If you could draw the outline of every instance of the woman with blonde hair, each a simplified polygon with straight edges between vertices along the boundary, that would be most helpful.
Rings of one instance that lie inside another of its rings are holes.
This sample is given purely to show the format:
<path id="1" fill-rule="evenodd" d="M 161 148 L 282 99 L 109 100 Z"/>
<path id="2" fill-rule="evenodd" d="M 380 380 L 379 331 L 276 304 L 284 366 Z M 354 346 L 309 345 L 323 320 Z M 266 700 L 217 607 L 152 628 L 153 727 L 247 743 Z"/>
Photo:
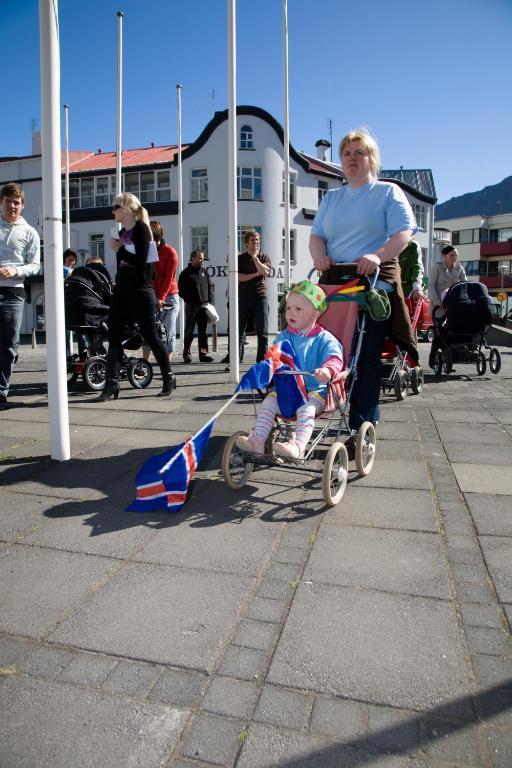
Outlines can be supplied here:
<path id="1" fill-rule="evenodd" d="M 135 321 L 139 324 L 140 332 L 153 353 L 161 370 L 163 386 L 159 396 L 169 396 L 175 386 L 175 378 L 171 371 L 166 349 L 158 335 L 155 323 L 156 299 L 152 281 L 154 277 L 154 264 L 148 262 L 148 254 L 152 238 L 147 211 L 141 205 L 137 197 L 130 193 L 124 193 L 115 197 L 113 203 L 113 214 L 116 222 L 122 225 L 118 238 L 111 238 L 111 247 L 116 252 L 117 270 L 109 317 L 109 349 L 107 357 L 107 375 L 105 387 L 97 401 L 105 401 L 113 397 L 117 399 L 119 392 L 119 374 L 122 357 L 122 343 L 127 323 Z"/>

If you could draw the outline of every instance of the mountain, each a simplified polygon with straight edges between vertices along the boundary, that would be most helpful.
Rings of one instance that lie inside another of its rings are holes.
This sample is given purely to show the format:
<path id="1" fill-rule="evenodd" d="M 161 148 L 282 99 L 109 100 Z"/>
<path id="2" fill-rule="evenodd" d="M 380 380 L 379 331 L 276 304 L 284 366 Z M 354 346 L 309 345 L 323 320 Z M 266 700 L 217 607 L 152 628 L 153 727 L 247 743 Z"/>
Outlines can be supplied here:
<path id="1" fill-rule="evenodd" d="M 435 211 L 436 222 L 445 219 L 456 218 L 478 214 L 483 215 L 492 215 L 512 212 L 512 175 L 497 184 L 485 187 L 481 190 L 452 198 L 436 206 Z"/>

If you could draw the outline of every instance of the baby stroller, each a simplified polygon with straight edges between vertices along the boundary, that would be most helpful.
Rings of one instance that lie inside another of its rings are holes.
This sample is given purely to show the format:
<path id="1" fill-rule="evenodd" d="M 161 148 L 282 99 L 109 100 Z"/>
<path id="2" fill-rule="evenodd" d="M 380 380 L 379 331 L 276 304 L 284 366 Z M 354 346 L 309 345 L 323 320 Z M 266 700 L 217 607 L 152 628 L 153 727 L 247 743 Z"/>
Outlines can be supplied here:
<path id="1" fill-rule="evenodd" d="M 422 369 L 419 365 L 415 365 L 408 354 L 404 352 L 389 339 L 386 339 L 381 357 L 382 369 L 382 392 L 393 391 L 397 400 L 403 400 L 408 394 L 410 388 L 413 394 L 419 394 L 422 390 L 424 378 Z M 415 333 L 422 308 L 422 301 L 415 302 L 411 297 L 405 299 L 411 321 L 412 329 Z"/>
<path id="2" fill-rule="evenodd" d="M 296 471 L 304 470 L 311 475 L 320 472 L 322 479 L 322 492 L 325 503 L 329 506 L 335 506 L 342 498 L 347 484 L 349 469 L 349 460 L 343 437 L 349 437 L 348 407 L 351 391 L 357 376 L 357 364 L 360 353 L 366 319 L 364 315 L 357 328 L 357 338 L 350 361 L 338 378 L 328 384 L 328 393 L 325 411 L 318 417 L 313 434 L 303 456 L 296 459 L 284 458 L 275 454 L 274 447 L 275 443 L 289 440 L 294 430 L 294 420 L 277 416 L 265 446 L 265 454 L 261 455 L 245 452 L 237 446 L 237 438 L 248 433 L 237 431 L 226 442 L 222 459 L 223 478 L 230 488 L 237 490 L 245 485 L 255 467 L 282 467 Z M 321 316 L 320 323 L 341 341 L 347 360 L 357 320 L 358 298 L 376 284 L 378 272 L 370 278 L 363 276 L 348 276 L 340 278 L 340 285 L 321 285 L 327 296 L 328 310 Z M 375 458 L 376 435 L 374 425 L 370 422 L 364 422 L 358 431 L 355 448 L 355 461 L 357 472 L 364 477 L 371 472 Z M 310 371 L 277 371 L 275 375 L 309 375 Z M 256 411 L 256 398 L 252 397 Z"/>
<path id="3" fill-rule="evenodd" d="M 491 303 L 486 286 L 476 282 L 460 282 L 450 287 L 442 301 L 445 314 L 439 319 L 436 309 L 434 318 L 439 349 L 435 353 L 434 370 L 435 375 L 448 374 L 452 371 L 454 363 L 475 364 L 478 375 L 484 375 L 489 364 L 490 371 L 494 374 L 498 373 L 501 367 L 501 357 L 498 349 L 489 345 L 486 339 L 486 334 L 492 324 Z M 488 357 L 485 351 L 489 351 Z"/>

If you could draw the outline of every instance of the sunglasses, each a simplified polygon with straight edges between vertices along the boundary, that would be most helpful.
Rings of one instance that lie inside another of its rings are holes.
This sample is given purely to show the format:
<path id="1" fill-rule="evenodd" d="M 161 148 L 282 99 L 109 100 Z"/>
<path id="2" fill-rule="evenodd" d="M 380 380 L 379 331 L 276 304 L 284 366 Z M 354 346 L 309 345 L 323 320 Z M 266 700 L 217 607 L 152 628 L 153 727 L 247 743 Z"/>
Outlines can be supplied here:
<path id="1" fill-rule="evenodd" d="M 112 210 L 114 210 L 114 211 L 122 208 L 122 206 L 120 205 L 113 205 Z"/>

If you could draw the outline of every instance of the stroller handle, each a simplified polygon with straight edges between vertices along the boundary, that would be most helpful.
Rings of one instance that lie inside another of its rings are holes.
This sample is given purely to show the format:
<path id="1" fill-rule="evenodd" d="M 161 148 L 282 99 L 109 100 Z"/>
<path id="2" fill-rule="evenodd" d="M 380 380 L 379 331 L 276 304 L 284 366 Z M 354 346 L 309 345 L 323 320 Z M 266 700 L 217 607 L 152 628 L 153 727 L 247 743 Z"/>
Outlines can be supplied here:
<path id="1" fill-rule="evenodd" d="M 364 275 L 369 278 L 371 288 L 375 288 L 378 279 L 379 271 L 379 267 L 377 266 L 374 272 L 369 275 Z M 344 266 L 349 267 L 354 267 L 354 273 L 357 274 L 357 263 L 343 263 Z M 314 273 L 321 271 L 313 267 L 309 272 L 307 277 L 308 281 Z"/>

